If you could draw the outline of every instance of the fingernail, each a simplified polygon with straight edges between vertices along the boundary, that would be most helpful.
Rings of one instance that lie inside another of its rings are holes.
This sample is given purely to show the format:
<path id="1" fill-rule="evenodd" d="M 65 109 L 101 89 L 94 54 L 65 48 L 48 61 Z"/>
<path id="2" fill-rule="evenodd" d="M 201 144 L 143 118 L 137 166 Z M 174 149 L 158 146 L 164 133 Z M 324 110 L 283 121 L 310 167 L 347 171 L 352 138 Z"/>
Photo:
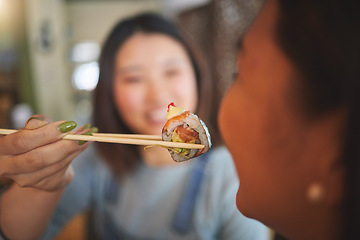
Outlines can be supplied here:
<path id="1" fill-rule="evenodd" d="M 27 121 L 26 124 L 28 124 L 31 120 L 36 119 L 41 121 L 44 120 L 39 117 L 33 116 L 34 117 L 30 117 Z"/>
<path id="2" fill-rule="evenodd" d="M 66 133 L 72 130 L 77 126 L 76 122 L 72 121 L 68 121 L 64 122 L 58 125 L 58 128 L 61 133 Z"/>
<path id="3" fill-rule="evenodd" d="M 94 127 L 90 129 L 86 132 L 80 135 L 92 135 L 92 133 L 96 133 L 98 132 L 98 128 L 96 127 Z M 78 145 L 82 145 L 86 143 L 88 141 L 79 140 L 78 143 Z"/>
<path id="4" fill-rule="evenodd" d="M 89 130 L 91 130 L 91 134 L 94 133 L 98 133 L 98 128 L 97 127 L 93 127 Z"/>
<path id="5" fill-rule="evenodd" d="M 25 125 L 25 129 L 36 129 L 41 127 L 47 124 L 48 123 L 43 117 L 37 116 L 33 116 L 31 117 L 27 120 L 27 121 Z"/>

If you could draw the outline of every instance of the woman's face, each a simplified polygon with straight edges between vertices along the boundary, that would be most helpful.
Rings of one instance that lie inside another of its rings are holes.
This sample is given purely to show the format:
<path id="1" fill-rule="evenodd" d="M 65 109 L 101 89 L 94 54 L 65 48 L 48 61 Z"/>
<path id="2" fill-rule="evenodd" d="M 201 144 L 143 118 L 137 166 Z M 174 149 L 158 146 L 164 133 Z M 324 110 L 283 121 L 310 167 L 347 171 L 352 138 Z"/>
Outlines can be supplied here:
<path id="1" fill-rule="evenodd" d="M 155 134 L 159 135 L 166 121 L 167 107 L 170 102 L 174 102 L 178 106 L 191 111 L 195 111 L 198 102 L 197 89 L 195 74 L 188 55 L 182 45 L 168 36 L 161 34 L 151 34 L 137 33 L 126 41 L 118 51 L 115 64 L 114 83 L 114 97 L 117 108 L 124 121 L 131 130 L 136 133 L 147 134 Z"/>
<path id="2" fill-rule="evenodd" d="M 293 78 L 295 71 L 293 65 L 278 46 L 275 39 L 275 27 L 278 8 L 276 1 L 271 0 L 266 2 L 260 14 L 243 39 L 242 46 L 238 56 L 238 75 L 222 102 L 219 117 L 219 124 L 222 135 L 227 146 L 233 157 L 240 181 L 237 197 L 237 206 L 245 215 L 261 220 L 266 223 L 275 216 L 286 221 L 287 210 L 291 214 L 292 206 L 299 207 L 301 203 L 306 197 L 306 187 L 314 174 L 310 166 L 305 165 L 312 161 L 302 161 L 313 157 L 313 153 L 309 151 L 311 142 L 311 127 L 301 116 L 294 106 Z"/>

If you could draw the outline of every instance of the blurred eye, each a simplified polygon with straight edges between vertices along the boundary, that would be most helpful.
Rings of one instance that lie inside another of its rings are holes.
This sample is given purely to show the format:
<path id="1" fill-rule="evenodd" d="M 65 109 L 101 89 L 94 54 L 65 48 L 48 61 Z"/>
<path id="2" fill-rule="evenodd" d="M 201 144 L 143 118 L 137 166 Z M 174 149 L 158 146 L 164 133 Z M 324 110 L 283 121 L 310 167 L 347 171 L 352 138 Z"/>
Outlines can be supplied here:
<path id="1" fill-rule="evenodd" d="M 141 82 L 142 78 L 139 76 L 125 76 L 124 78 L 123 76 L 122 82 L 128 84 L 136 84 Z"/>
<path id="2" fill-rule="evenodd" d="M 180 70 L 178 69 L 173 68 L 175 69 L 167 69 L 165 72 L 165 76 L 169 78 L 176 77 L 176 76 L 180 75 Z"/>

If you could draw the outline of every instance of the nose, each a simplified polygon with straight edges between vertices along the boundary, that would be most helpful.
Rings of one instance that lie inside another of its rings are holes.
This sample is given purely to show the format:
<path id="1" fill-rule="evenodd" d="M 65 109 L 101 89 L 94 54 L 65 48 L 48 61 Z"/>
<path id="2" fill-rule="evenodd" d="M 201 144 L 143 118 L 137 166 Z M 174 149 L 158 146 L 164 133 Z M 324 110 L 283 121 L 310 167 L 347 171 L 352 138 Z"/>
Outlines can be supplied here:
<path id="1" fill-rule="evenodd" d="M 162 102 L 162 101 L 166 95 L 167 94 L 166 91 L 164 84 L 163 83 L 162 85 L 160 81 L 148 81 L 146 95 L 146 99 L 149 103 L 153 103 Z"/>

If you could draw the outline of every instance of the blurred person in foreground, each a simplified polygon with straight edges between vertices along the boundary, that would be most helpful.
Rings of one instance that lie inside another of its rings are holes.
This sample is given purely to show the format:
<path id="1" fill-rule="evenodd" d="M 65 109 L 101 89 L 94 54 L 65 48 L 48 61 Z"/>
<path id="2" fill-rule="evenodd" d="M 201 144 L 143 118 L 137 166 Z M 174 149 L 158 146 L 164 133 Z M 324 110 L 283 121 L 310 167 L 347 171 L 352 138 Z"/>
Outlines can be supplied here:
<path id="1" fill-rule="evenodd" d="M 220 128 L 224 141 L 233 157 L 241 183 L 237 195 L 237 207 L 244 215 L 258 220 L 269 226 L 288 239 L 297 240 L 327 240 L 336 239 L 349 240 L 360 239 L 360 90 L 360 2 L 347 0 L 267 0 L 257 18 L 239 43 L 238 66 L 238 75 L 223 101 L 219 116 Z"/>

